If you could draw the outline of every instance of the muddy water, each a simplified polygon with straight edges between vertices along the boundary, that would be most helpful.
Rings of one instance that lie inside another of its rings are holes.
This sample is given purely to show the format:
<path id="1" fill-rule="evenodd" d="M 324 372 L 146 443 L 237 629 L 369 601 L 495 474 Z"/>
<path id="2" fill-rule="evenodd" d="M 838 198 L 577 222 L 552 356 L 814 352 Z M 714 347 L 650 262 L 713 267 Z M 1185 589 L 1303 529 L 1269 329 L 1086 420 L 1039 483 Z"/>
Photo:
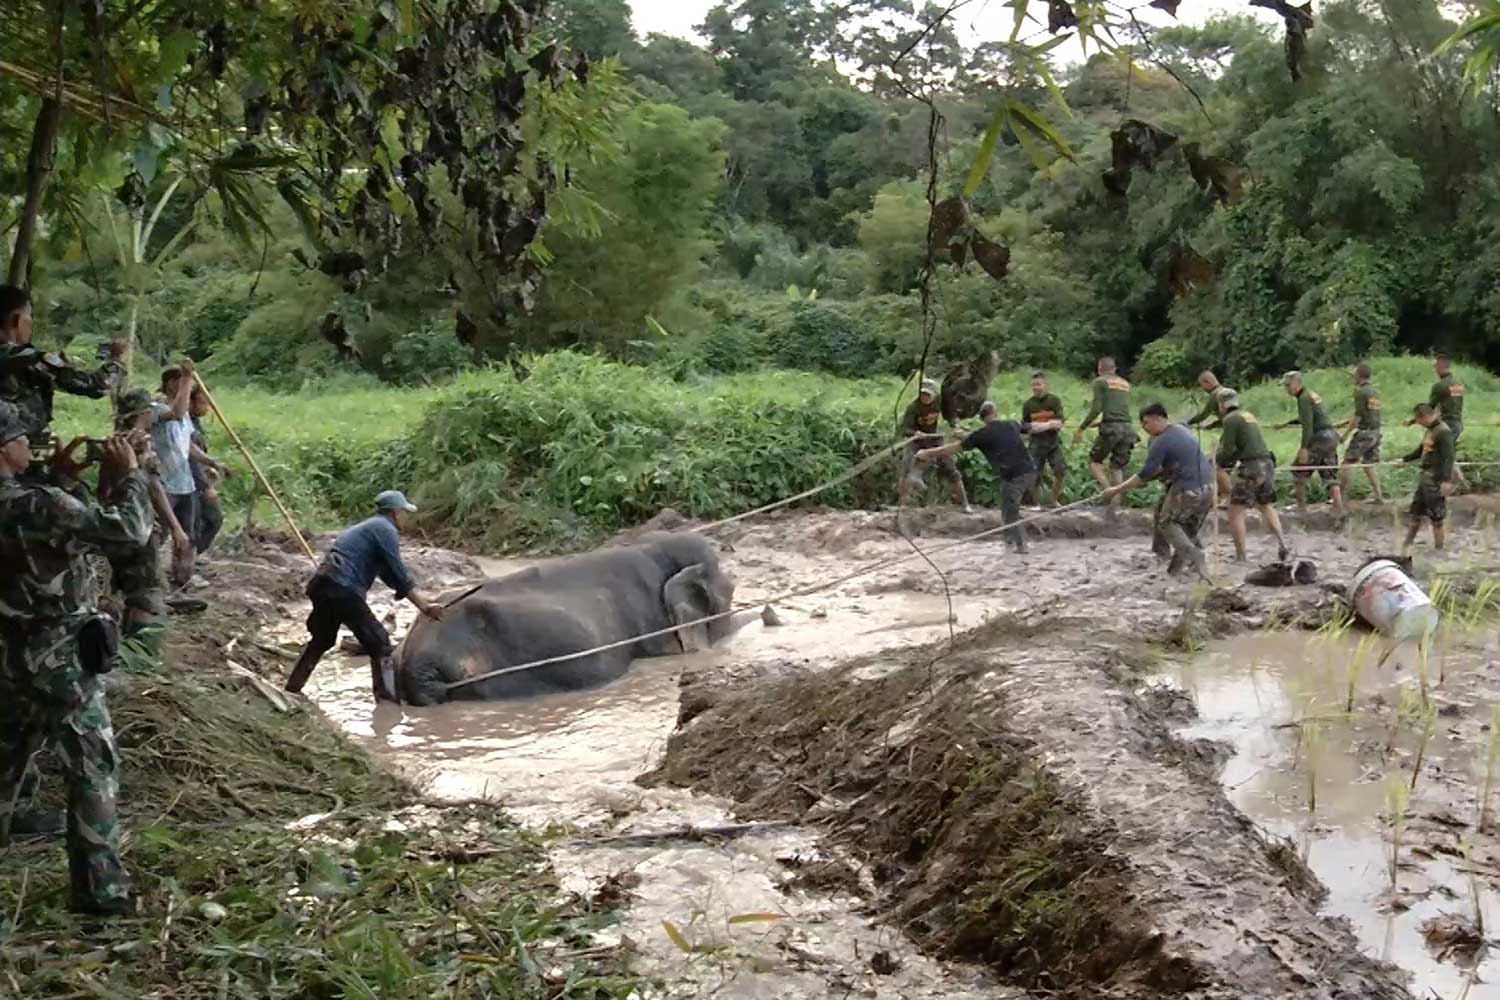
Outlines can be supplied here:
<path id="1" fill-rule="evenodd" d="M 1403 726 L 1389 755 L 1393 712 L 1404 687 L 1418 689 L 1421 665 L 1415 649 L 1405 648 L 1381 670 L 1375 668 L 1384 644 L 1354 637 L 1331 639 L 1287 632 L 1245 635 L 1210 647 L 1205 656 L 1177 666 L 1165 680 L 1180 685 L 1194 698 L 1199 716 L 1181 735 L 1223 741 L 1235 749 L 1220 778 L 1230 799 L 1266 832 L 1289 840 L 1329 891 L 1323 911 L 1350 921 L 1367 953 L 1396 963 L 1412 974 L 1414 995 L 1456 998 L 1467 988 L 1469 1000 L 1500 1000 L 1500 959 L 1493 950 L 1474 967 L 1440 957 L 1425 941 L 1422 926 L 1433 917 L 1474 912 L 1473 891 L 1461 857 L 1440 857 L 1419 822 L 1423 817 L 1459 827 L 1471 816 L 1486 747 L 1473 726 L 1453 725 L 1450 718 L 1483 710 L 1448 694 L 1470 686 L 1488 661 L 1472 652 L 1452 651 L 1427 659 L 1432 698 L 1454 714 L 1437 717 L 1417 784 L 1404 810 L 1408 818 L 1394 892 L 1391 879 L 1393 843 L 1391 819 L 1401 798 L 1392 786 L 1408 789 L 1422 724 Z M 1490 879 L 1481 875 L 1479 895 L 1487 929 L 1495 926 L 1500 914 Z M 1355 712 L 1345 713 L 1351 676 L 1355 682 Z M 1468 834 L 1461 829 L 1440 838 L 1449 845 Z M 1307 726 L 1286 725 L 1301 718 L 1315 720 Z M 1447 683 L 1437 684 L 1440 665 Z"/>

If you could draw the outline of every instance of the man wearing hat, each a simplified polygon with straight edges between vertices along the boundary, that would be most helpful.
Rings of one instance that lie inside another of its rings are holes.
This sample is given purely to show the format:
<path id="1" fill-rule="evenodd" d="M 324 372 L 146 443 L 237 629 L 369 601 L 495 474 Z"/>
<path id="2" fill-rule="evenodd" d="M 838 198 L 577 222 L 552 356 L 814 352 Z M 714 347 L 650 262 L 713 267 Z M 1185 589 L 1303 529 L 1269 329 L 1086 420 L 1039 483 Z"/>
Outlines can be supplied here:
<path id="1" fill-rule="evenodd" d="M 1289 551 L 1275 507 L 1275 463 L 1254 415 L 1241 407 L 1237 392 L 1223 387 L 1216 393 L 1222 429 L 1216 459 L 1220 475 L 1232 474 L 1229 496 L 1229 524 L 1238 562 L 1246 560 L 1246 510 L 1252 505 L 1257 506 L 1267 527 L 1278 541 L 1280 560 L 1286 560 Z"/>
<path id="2" fill-rule="evenodd" d="M 306 623 L 310 637 L 287 680 L 285 690 L 299 693 L 322 656 L 336 644 L 339 625 L 347 625 L 371 659 L 372 689 L 377 700 L 399 701 L 391 659 L 394 650 L 389 635 L 365 601 L 369 588 L 377 577 L 391 587 L 398 599 L 410 600 L 426 617 L 441 621 L 444 610 L 419 594 L 399 552 L 399 534 L 406 515 L 417 510 L 400 491 L 388 490 L 375 497 L 376 514 L 340 533 L 305 589 L 313 605 Z"/>
<path id="3" fill-rule="evenodd" d="M 109 357 L 96 372 L 74 368 L 62 354 L 43 352 L 32 344 L 32 301 L 28 290 L 12 285 L 0 285 L 0 399 L 15 405 L 34 452 L 44 452 L 50 443 L 54 392 L 59 391 L 88 398 L 102 398 L 116 389 L 126 372 L 121 361 L 125 346 L 122 341 L 113 342 L 108 349 Z"/>
<path id="4" fill-rule="evenodd" d="M 89 572 L 86 555 L 107 545 L 141 547 L 148 543 L 151 519 L 146 486 L 129 443 L 116 436 L 104 444 L 102 473 L 120 482 L 114 506 L 87 505 L 60 488 L 21 481 L 32 459 L 25 424 L 16 406 L 0 401 L 0 564 L 6 568 L 0 575 L 0 844 L 14 831 L 53 828 L 56 822 L 34 812 L 11 812 L 24 793 L 32 757 L 45 746 L 54 746 L 65 770 L 67 785 L 66 843 L 73 909 L 94 916 L 115 916 L 131 912 L 130 884 L 119 855 L 120 839 L 117 817 L 118 756 L 101 676 L 114 666 L 116 635 L 112 621 L 80 602 Z"/>
<path id="5" fill-rule="evenodd" d="M 1340 486 L 1343 491 L 1348 490 L 1351 469 L 1357 465 L 1363 467 L 1371 486 L 1373 500 L 1377 503 L 1385 502 L 1377 469 L 1381 458 L 1382 426 L 1381 403 L 1378 390 L 1371 380 L 1372 370 L 1370 364 L 1362 362 L 1353 369 L 1353 414 L 1343 425 L 1352 436 L 1345 450 L 1340 471 Z"/>
<path id="6" fill-rule="evenodd" d="M 923 487 L 928 463 L 918 460 L 918 453 L 924 450 L 942 448 L 944 441 L 942 434 L 937 432 L 940 409 L 937 382 L 931 379 L 924 379 L 920 385 L 918 397 L 910 403 L 904 414 L 899 428 L 902 435 L 908 438 L 904 451 L 898 487 L 898 501 L 902 507 L 908 505 L 911 489 Z M 961 476 L 954 456 L 950 453 L 934 458 L 932 464 L 936 465 L 940 477 L 949 483 L 955 503 L 966 513 L 971 513 Z"/>
<path id="7" fill-rule="evenodd" d="M 1282 428 L 1301 425 L 1301 441 L 1294 465 L 1302 468 L 1294 469 L 1294 489 L 1298 508 L 1305 508 L 1306 481 L 1315 471 L 1323 480 L 1333 506 L 1341 518 L 1345 513 L 1342 490 L 1339 483 L 1338 433 L 1325 413 L 1320 397 L 1305 386 L 1300 371 L 1289 371 L 1281 379 L 1288 394 L 1296 400 L 1298 414 L 1296 418 L 1281 425 Z"/>

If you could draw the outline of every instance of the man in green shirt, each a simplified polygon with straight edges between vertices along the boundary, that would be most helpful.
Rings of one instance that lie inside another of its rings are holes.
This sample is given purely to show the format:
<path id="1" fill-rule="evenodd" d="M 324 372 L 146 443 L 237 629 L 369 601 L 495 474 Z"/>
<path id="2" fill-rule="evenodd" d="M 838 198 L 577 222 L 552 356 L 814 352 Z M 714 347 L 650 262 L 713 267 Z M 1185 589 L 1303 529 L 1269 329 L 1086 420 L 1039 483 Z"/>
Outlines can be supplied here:
<path id="1" fill-rule="evenodd" d="M 910 403 L 903 415 L 899 429 L 903 437 L 909 438 L 903 450 L 903 457 L 898 485 L 898 502 L 903 507 L 908 504 L 911 490 L 924 488 L 926 471 L 930 464 L 936 465 L 939 477 L 949 483 L 955 504 L 966 513 L 972 513 L 958 466 L 952 454 L 941 456 L 931 463 L 919 462 L 916 457 L 920 450 L 941 448 L 944 443 L 943 434 L 937 430 L 940 411 L 937 382 L 926 378 L 920 385 L 918 397 Z"/>
<path id="2" fill-rule="evenodd" d="M 1301 440 L 1294 464 L 1294 489 L 1298 507 L 1305 509 L 1306 480 L 1315 472 L 1322 478 L 1336 512 L 1342 517 L 1345 512 L 1338 474 L 1338 453 L 1339 436 L 1324 411 L 1320 397 L 1305 386 L 1300 371 L 1290 371 L 1283 376 L 1282 383 L 1288 394 L 1297 401 L 1297 417 L 1281 425 L 1282 428 L 1301 425 Z"/>
<path id="3" fill-rule="evenodd" d="M 1455 448 L 1463 433 L 1463 411 L 1465 387 L 1452 371 L 1450 358 L 1445 354 L 1439 353 L 1434 356 L 1433 365 L 1436 379 L 1430 391 L 1428 403 L 1438 414 L 1439 418 L 1451 432 Z M 1454 481 L 1461 486 L 1467 486 L 1461 467 L 1455 466 Z M 1405 425 L 1410 426 L 1414 421 L 1409 419 Z"/>
<path id="4" fill-rule="evenodd" d="M 1116 373 L 1116 363 L 1112 357 L 1106 356 L 1098 359 L 1090 409 L 1074 436 L 1075 445 L 1081 440 L 1084 433 L 1098 418 L 1099 432 L 1089 455 L 1091 471 L 1102 490 L 1108 490 L 1124 481 L 1124 472 L 1138 439 L 1132 420 L 1130 383 Z M 1118 506 L 1118 491 L 1112 494 L 1112 506 Z"/>
<path id="5" fill-rule="evenodd" d="M 1035 498 L 1043 470 L 1050 469 L 1052 478 L 1051 489 L 1052 507 L 1059 507 L 1068 463 L 1060 442 L 1060 432 L 1064 419 L 1063 405 L 1059 397 L 1050 393 L 1045 373 L 1038 371 L 1033 374 L 1031 382 L 1032 395 L 1023 402 L 1020 424 L 1028 437 L 1029 452 L 1037 474 L 1037 486 L 1032 489 L 1032 498 Z"/>
<path id="6" fill-rule="evenodd" d="M 1275 507 L 1275 464 L 1255 416 L 1241 407 L 1236 392 L 1225 389 L 1217 395 L 1222 428 L 1216 459 L 1220 475 L 1234 474 L 1229 493 L 1229 524 L 1238 562 L 1246 560 L 1246 510 L 1253 504 L 1260 510 L 1264 522 L 1278 542 L 1280 559 L 1285 561 L 1289 551 Z"/>
<path id="7" fill-rule="evenodd" d="M 1408 530 L 1402 549 L 1403 554 L 1409 550 L 1424 519 L 1431 523 L 1434 549 L 1443 550 L 1445 538 L 1446 503 L 1452 489 L 1456 471 L 1455 454 L 1455 436 L 1432 405 L 1424 403 L 1415 408 L 1414 421 L 1427 429 L 1420 445 L 1399 461 L 1398 465 L 1420 460 L 1420 475 L 1408 513 L 1409 523 Z"/>
<path id="8" fill-rule="evenodd" d="M 1206 395 L 1205 402 L 1198 413 L 1186 421 L 1187 426 L 1195 428 L 1204 421 L 1213 416 L 1214 420 L 1202 429 L 1212 430 L 1220 426 L 1220 396 L 1234 391 L 1220 382 L 1212 370 L 1206 369 L 1198 375 L 1198 385 Z M 1227 470 L 1221 467 L 1217 474 L 1217 489 L 1221 502 L 1231 493 L 1230 477 Z"/>
<path id="9" fill-rule="evenodd" d="M 1361 363 L 1354 368 L 1353 414 L 1343 425 L 1346 434 L 1353 433 L 1345 450 L 1340 471 L 1340 488 L 1347 493 L 1351 469 L 1357 465 L 1363 467 L 1371 485 L 1372 497 L 1376 503 L 1383 503 L 1384 499 L 1378 474 L 1382 436 L 1381 423 L 1381 404 L 1378 391 L 1371 381 L 1371 369 L 1369 363 Z"/>

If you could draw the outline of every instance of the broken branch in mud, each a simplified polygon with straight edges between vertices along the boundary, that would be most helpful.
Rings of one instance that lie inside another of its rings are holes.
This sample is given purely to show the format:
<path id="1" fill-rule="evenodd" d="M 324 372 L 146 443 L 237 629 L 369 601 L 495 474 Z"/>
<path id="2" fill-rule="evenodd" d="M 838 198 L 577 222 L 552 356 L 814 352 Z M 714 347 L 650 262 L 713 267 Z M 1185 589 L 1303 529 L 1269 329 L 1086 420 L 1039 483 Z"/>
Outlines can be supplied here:
<path id="1" fill-rule="evenodd" d="M 646 845 L 669 840 L 703 841 L 740 837 L 766 830 L 783 829 L 798 825 L 790 821 L 769 821 L 763 822 L 704 827 L 684 827 L 661 831 L 638 833 L 596 838 L 581 838 L 565 842 L 564 847 L 596 847 L 630 845 Z"/>

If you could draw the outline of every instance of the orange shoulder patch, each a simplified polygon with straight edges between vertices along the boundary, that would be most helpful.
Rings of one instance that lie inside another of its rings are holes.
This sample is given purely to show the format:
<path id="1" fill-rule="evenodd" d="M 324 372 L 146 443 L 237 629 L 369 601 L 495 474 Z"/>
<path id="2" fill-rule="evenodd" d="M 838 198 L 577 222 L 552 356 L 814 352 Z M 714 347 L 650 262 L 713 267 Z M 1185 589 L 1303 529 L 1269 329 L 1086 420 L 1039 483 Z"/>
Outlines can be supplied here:
<path id="1" fill-rule="evenodd" d="M 1321 405 L 1322 403 L 1321 397 L 1316 393 L 1309 390 L 1308 394 L 1314 405 Z"/>
<path id="2" fill-rule="evenodd" d="M 1450 396 L 1461 397 L 1464 395 L 1464 386 L 1460 383 L 1455 382 L 1451 384 L 1449 390 Z"/>
<path id="3" fill-rule="evenodd" d="M 1241 414 L 1245 422 L 1251 424 L 1258 424 L 1258 420 L 1253 413 L 1250 413 L 1245 411 L 1241 411 Z"/>
<path id="4" fill-rule="evenodd" d="M 1372 396 L 1367 399 L 1366 404 L 1367 409 L 1374 410 L 1379 410 L 1381 407 L 1380 399 L 1376 396 Z"/>
<path id="5" fill-rule="evenodd" d="M 1105 377 L 1105 383 L 1108 389 L 1129 391 L 1131 387 L 1130 383 L 1125 379 L 1116 375 Z"/>

